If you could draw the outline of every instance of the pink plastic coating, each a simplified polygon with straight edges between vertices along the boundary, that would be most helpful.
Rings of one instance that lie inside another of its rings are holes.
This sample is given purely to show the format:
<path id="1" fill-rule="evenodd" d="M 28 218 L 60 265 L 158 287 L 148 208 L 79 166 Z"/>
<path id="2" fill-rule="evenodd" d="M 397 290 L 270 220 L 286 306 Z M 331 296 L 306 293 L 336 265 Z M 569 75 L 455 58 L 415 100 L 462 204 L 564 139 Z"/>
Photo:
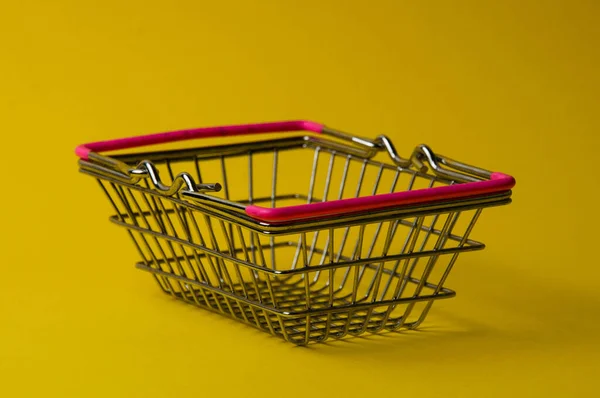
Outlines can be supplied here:
<path id="1" fill-rule="evenodd" d="M 297 220 L 323 217 L 379 209 L 435 202 L 445 200 L 480 196 L 510 190 L 516 183 L 514 177 L 501 173 L 493 173 L 490 180 L 432 188 L 355 198 L 337 200 L 277 208 L 268 208 L 252 205 L 246 207 L 246 213 L 255 219 L 267 222 L 287 222 Z"/>
<path id="2" fill-rule="evenodd" d="M 75 150 L 76 155 L 82 159 L 87 160 L 90 152 L 101 152 L 132 148 L 149 145 L 166 143 L 199 138 L 207 138 L 275 132 L 302 131 L 309 131 L 317 133 L 321 133 L 323 128 L 321 124 L 309 121 L 284 121 L 266 123 L 223 126 L 181 130 L 112 140 L 102 141 L 79 145 Z"/>
<path id="3" fill-rule="evenodd" d="M 330 201 L 277 208 L 267 208 L 253 205 L 247 206 L 245 210 L 248 215 L 257 220 L 268 222 L 287 222 L 297 220 L 318 218 L 371 210 L 436 202 L 446 200 L 486 195 L 510 190 L 515 184 L 515 179 L 511 176 L 500 173 L 493 173 L 490 180 L 425 189 Z M 87 160 L 90 152 L 103 152 L 199 138 L 208 138 L 276 132 L 307 131 L 321 133 L 324 126 L 318 123 L 307 121 L 284 121 L 267 123 L 236 125 L 190 129 L 96 142 L 79 145 L 75 151 L 76 155 L 82 159 Z"/>

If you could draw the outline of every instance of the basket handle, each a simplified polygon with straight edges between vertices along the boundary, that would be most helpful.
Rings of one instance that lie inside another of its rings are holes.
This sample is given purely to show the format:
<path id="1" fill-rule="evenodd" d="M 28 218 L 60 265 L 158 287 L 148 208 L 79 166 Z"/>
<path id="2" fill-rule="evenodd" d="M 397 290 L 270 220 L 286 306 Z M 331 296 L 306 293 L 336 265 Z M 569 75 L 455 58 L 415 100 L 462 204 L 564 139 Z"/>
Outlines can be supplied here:
<path id="1" fill-rule="evenodd" d="M 322 133 L 325 127 L 321 124 L 315 122 L 299 120 L 300 121 L 288 121 L 224 126 L 189 129 L 124 138 L 89 143 L 80 145 L 76 147 L 75 152 L 78 157 L 87 161 L 91 152 L 102 152 L 125 149 L 157 144 L 167 143 L 200 138 L 207 138 L 255 134 L 277 132 L 308 131 L 316 133 Z"/>

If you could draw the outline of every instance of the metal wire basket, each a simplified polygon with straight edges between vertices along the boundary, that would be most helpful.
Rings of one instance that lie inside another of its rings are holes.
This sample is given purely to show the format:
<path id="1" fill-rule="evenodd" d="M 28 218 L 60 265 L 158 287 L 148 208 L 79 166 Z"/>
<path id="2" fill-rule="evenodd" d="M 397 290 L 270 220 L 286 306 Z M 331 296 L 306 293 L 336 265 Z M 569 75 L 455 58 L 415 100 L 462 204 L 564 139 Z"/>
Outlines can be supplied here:
<path id="1" fill-rule="evenodd" d="M 310 121 L 294 121 L 185 130 L 81 145 L 76 150 L 81 171 L 94 177 L 114 208 L 112 222 L 127 229 L 140 255 L 139 269 L 149 272 L 164 292 L 178 299 L 231 317 L 299 345 L 368 332 L 418 327 L 425 318 L 435 300 L 454 297 L 455 293 L 444 285 L 460 253 L 484 248 L 483 244 L 468 238 L 484 207 L 509 204 L 514 178 L 467 165 L 436 154 L 426 145 L 418 146 L 409 159 L 400 158 L 390 140 L 383 135 L 371 140 L 349 135 Z M 304 132 L 290 137 L 196 148 L 105 156 L 102 152 L 197 138 L 293 131 Z"/>

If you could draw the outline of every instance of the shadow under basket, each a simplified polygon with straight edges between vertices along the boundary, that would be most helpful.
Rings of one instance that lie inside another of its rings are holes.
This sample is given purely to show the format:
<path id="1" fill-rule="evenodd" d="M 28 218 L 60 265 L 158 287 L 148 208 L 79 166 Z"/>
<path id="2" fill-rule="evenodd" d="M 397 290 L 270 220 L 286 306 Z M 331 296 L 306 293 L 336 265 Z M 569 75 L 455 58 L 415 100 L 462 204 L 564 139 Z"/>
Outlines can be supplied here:
<path id="1" fill-rule="evenodd" d="M 483 244 L 468 238 L 484 208 L 509 204 L 514 178 L 474 167 L 434 153 L 426 145 L 417 146 L 409 160 L 399 157 L 389 139 L 382 135 L 373 140 L 352 136 L 312 122 L 296 121 L 186 130 L 86 144 L 77 148 L 80 170 L 96 179 L 115 210 L 111 221 L 127 230 L 139 253 L 138 268 L 150 273 L 164 292 L 180 300 L 226 315 L 298 345 L 351 335 L 417 327 L 424 321 L 435 300 L 453 297 L 455 293 L 444 285 L 460 253 L 484 248 Z M 193 148 L 105 156 L 99 153 L 186 139 L 301 131 L 301 135 Z"/>

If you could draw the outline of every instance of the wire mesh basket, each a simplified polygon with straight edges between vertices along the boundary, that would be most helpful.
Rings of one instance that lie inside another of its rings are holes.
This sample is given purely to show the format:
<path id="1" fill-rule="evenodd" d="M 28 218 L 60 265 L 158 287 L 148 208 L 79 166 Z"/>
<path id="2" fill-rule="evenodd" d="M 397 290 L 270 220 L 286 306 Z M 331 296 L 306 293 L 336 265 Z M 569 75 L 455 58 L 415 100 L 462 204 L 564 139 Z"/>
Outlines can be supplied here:
<path id="1" fill-rule="evenodd" d="M 484 245 L 468 238 L 483 208 L 508 204 L 515 181 L 508 175 L 486 171 L 437 154 L 425 145 L 418 146 L 408 160 L 399 156 L 388 137 L 380 136 L 371 140 L 343 133 L 313 122 L 293 121 L 184 130 L 87 144 L 76 148 L 81 171 L 95 178 L 116 211 L 110 221 L 127 229 L 141 257 L 136 266 L 152 275 L 163 292 L 175 298 L 237 319 L 298 345 L 365 333 L 416 327 L 422 323 L 435 300 L 453 297 L 456 293 L 444 285 L 460 253 L 483 249 Z M 302 132 L 291 136 L 193 148 L 105 156 L 103 152 L 190 139 L 279 132 Z"/>

